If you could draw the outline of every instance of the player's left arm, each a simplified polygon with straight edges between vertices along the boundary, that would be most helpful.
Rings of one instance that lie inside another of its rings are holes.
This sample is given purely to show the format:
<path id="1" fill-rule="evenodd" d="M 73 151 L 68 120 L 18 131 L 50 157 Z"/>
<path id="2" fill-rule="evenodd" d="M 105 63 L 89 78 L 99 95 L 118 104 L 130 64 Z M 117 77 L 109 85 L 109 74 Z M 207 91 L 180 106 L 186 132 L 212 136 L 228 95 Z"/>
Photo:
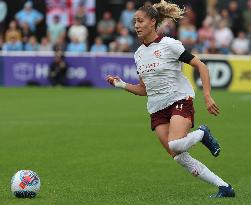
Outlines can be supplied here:
<path id="1" fill-rule="evenodd" d="M 219 114 L 219 109 L 215 102 L 211 96 L 211 90 L 210 79 L 208 70 L 206 66 L 203 62 L 199 61 L 201 60 L 186 50 L 180 41 L 175 41 L 176 43 L 172 44 L 175 46 L 171 46 L 171 48 L 176 56 L 179 56 L 178 60 L 185 63 L 189 64 L 199 71 L 202 82 L 203 90 L 206 104 L 208 112 L 216 116 L 217 115 Z"/>
<path id="2" fill-rule="evenodd" d="M 208 112 L 216 116 L 219 114 L 219 108 L 215 102 L 211 95 L 211 89 L 209 72 L 207 67 L 198 57 L 194 56 L 189 63 L 192 66 L 199 71 L 201 80 L 202 82 L 203 90 L 205 101 L 207 108 Z"/>

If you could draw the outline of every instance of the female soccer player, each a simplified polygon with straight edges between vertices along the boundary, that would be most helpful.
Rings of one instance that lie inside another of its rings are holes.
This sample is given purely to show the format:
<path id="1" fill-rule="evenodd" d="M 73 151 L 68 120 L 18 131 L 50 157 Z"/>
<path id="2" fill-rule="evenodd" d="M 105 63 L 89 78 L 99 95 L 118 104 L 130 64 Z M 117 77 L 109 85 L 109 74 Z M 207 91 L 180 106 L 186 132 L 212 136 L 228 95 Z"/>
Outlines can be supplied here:
<path id="1" fill-rule="evenodd" d="M 185 49 L 180 41 L 167 37 L 158 36 L 156 31 L 158 26 L 167 18 L 178 19 L 182 18 L 184 10 L 179 8 L 176 4 L 167 3 L 166 1 L 161 0 L 161 2 L 150 6 L 142 6 L 136 11 L 134 19 L 135 23 L 135 29 L 138 37 L 142 42 L 142 44 L 135 53 L 134 57 L 140 79 L 140 83 L 136 85 L 123 82 L 120 77 L 108 75 L 106 80 L 112 85 L 118 88 L 122 88 L 136 95 L 144 96 L 148 96 L 147 108 L 150 114 L 151 120 L 151 127 L 156 133 L 161 143 L 171 156 L 190 173 L 195 176 L 218 187 L 219 191 L 210 197 L 234 197 L 235 193 L 231 185 L 227 183 L 208 169 L 205 165 L 191 156 L 188 152 L 190 147 L 200 141 L 209 149 L 213 156 L 217 157 L 220 152 L 220 147 L 217 141 L 213 136 L 207 126 L 202 125 L 196 130 L 189 133 L 194 123 L 194 115 L 193 100 L 195 94 L 189 82 L 182 72 L 182 62 L 190 64 L 199 71 L 203 86 L 203 90 L 206 106 L 209 113 L 217 116 L 220 110 L 211 96 L 209 73 L 207 67 L 196 57 L 187 51 Z"/>

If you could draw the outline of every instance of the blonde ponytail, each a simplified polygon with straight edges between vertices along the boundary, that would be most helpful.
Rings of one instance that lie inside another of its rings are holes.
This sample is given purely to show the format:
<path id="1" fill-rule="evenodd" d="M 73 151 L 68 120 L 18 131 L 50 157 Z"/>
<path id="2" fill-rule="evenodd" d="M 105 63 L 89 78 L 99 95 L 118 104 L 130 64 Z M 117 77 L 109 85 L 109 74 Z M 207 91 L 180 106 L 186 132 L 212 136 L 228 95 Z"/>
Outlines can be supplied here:
<path id="1" fill-rule="evenodd" d="M 182 18 L 185 11 L 185 8 L 181 8 L 176 4 L 169 3 L 164 0 L 161 0 L 160 3 L 157 3 L 153 5 L 153 9 L 154 7 L 158 12 L 158 25 L 160 25 L 166 19 L 170 18 L 176 21 Z"/>

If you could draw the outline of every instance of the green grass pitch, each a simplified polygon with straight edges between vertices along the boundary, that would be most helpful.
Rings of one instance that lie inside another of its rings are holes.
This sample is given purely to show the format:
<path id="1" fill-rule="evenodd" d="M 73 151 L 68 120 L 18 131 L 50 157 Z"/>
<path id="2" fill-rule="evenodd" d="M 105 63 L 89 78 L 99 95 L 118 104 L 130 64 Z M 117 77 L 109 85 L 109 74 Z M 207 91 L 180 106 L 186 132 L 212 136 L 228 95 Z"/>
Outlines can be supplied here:
<path id="1" fill-rule="evenodd" d="M 232 184 L 236 191 L 237 197 L 233 199 L 207 199 L 208 195 L 217 191 L 215 187 L 199 180 L 191 176 L 170 158 L 160 144 L 154 134 L 150 129 L 149 117 L 146 108 L 146 98 L 135 96 L 120 90 L 106 89 L 62 88 L 0 88 L 0 205 L 103 205 L 132 205 L 200 204 L 251 204 L 250 194 L 251 178 L 251 94 L 245 93 L 232 93 L 214 90 L 213 95 L 222 110 L 219 117 L 210 116 L 205 109 L 202 93 L 198 91 L 195 103 L 196 112 L 195 123 L 196 128 L 201 123 L 206 123 L 218 139 L 222 147 L 221 155 L 217 158 L 213 157 L 206 148 L 199 144 L 191 149 L 192 155 L 202 161 L 212 170 L 224 179 Z M 34 199 L 17 199 L 10 194 L 10 180 L 13 174 L 20 169 L 30 169 L 35 171 L 39 174 L 41 181 L 41 191 L 38 197 Z"/>

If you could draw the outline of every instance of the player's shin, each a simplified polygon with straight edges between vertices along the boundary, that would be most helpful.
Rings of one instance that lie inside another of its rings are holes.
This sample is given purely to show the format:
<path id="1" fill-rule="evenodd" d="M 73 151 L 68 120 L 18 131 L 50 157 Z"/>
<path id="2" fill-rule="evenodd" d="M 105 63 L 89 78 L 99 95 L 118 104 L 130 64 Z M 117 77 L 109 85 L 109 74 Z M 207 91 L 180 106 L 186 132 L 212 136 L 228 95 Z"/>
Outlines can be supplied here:
<path id="1" fill-rule="evenodd" d="M 207 182 L 219 187 L 220 186 L 227 186 L 229 185 L 225 182 L 219 177 L 212 172 L 203 164 L 197 160 L 191 157 L 189 153 L 188 152 L 184 152 L 174 157 L 174 160 L 181 165 L 189 172 L 193 175 Z"/>

